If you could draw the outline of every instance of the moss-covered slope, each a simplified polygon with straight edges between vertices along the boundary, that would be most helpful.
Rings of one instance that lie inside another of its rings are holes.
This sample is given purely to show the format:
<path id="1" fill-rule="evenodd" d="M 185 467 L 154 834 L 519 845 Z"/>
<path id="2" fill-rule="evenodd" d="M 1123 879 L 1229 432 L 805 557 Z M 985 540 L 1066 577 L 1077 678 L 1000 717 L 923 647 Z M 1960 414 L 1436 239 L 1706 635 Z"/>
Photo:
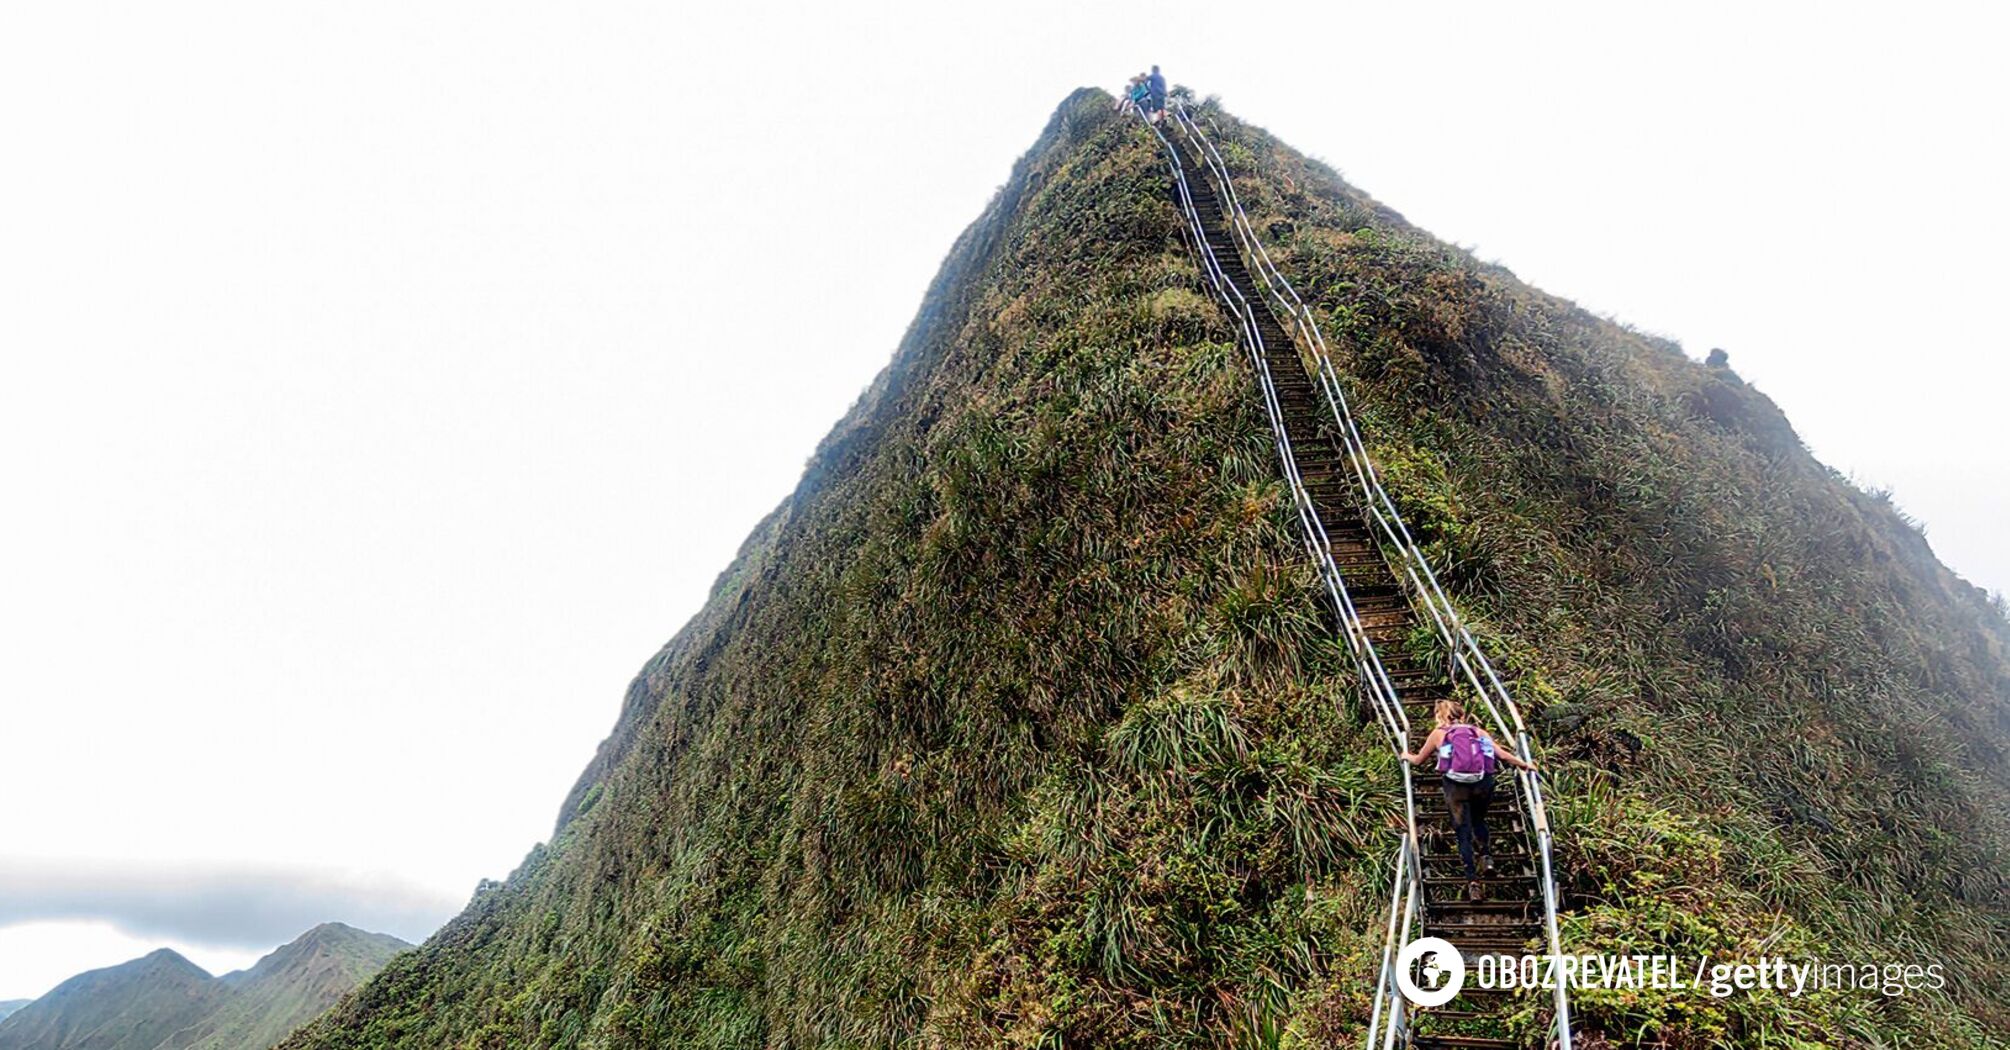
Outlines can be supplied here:
<path id="1" fill-rule="evenodd" d="M 1157 145 L 1094 91 L 1071 96 L 985 215 L 960 239 L 891 365 L 817 451 L 800 486 L 748 541 L 703 611 L 636 678 L 616 730 L 567 802 L 554 841 L 287 1047 L 1325 1046 L 1354 1034 L 1364 1018 L 1395 799 L 1393 763 L 1354 719 L 1350 680 L 1296 539 L 1248 372 L 1182 244 Z M 1773 406 L 1730 373 L 1532 290 L 1428 237 L 1258 131 L 1213 113 L 1245 201 L 1331 332 L 1391 484 L 1537 723 L 1553 762 L 1574 946 L 1946 958 L 1955 983 L 1943 995 L 1799 1001 L 1585 998 L 1584 1025 L 1627 1042 L 1980 1045 L 2010 1024 L 1989 997 L 2007 978 L 2003 734 L 2010 729 L 2010 630 L 1978 593 L 1945 571 L 1898 514 L 1811 460 Z"/>

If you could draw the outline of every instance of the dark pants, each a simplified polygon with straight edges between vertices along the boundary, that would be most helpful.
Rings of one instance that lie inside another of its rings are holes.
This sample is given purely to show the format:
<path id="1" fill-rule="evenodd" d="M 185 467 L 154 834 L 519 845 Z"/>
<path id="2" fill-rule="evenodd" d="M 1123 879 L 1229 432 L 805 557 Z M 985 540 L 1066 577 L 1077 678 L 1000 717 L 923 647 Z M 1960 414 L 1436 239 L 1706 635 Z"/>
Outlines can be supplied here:
<path id="1" fill-rule="evenodd" d="M 1478 783 L 1461 783 L 1448 778 L 1443 781 L 1443 789 L 1456 835 L 1460 857 L 1468 879 L 1477 877 L 1475 854 L 1486 855 L 1489 851 L 1486 816 L 1494 791 L 1494 777 L 1491 773 Z"/>

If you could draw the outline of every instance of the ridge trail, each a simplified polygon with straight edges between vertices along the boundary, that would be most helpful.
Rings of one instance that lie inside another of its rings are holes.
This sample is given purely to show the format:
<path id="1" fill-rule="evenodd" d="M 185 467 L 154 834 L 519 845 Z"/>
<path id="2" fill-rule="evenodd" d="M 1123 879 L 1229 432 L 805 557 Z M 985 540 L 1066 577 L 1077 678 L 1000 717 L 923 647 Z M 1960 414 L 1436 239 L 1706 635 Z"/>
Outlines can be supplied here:
<path id="1" fill-rule="evenodd" d="M 1190 177 L 1208 167 L 1191 140 L 1199 134 L 1180 114 L 1183 133 L 1159 134 L 1177 168 L 1175 194 L 1184 189 L 1191 235 L 1203 239 L 1214 274 L 1232 288 L 1217 289 L 1230 313 L 1243 319 L 1243 338 L 1259 358 L 1275 400 L 1280 455 L 1288 457 L 1311 502 L 1308 536 L 1322 536 L 1341 583 L 1333 611 L 1344 634 L 1348 609 L 1401 707 L 1408 748 L 1418 749 L 1432 730 L 1432 705 L 1454 695 L 1451 679 L 1408 653 L 1405 641 L 1423 620 L 1380 546 L 1357 496 L 1343 431 L 1286 325 L 1280 322 L 1239 252 L 1233 221 L 1208 177 Z M 1504 766 L 1497 779 L 1489 825 L 1495 871 L 1481 878 L 1482 900 L 1470 900 L 1438 773 L 1415 775 L 1411 814 L 1417 838 L 1417 865 L 1404 865 L 1421 897 L 1418 935 L 1441 937 L 1455 945 L 1468 962 L 1468 989 L 1442 1008 L 1409 1010 L 1392 994 L 1390 1034 L 1403 1034 L 1415 1050 L 1514 1050 L 1501 1019 L 1516 1005 L 1509 995 L 1472 989 L 1471 968 L 1478 955 L 1504 952 L 1520 956 L 1544 936 L 1542 883 L 1519 778 Z"/>

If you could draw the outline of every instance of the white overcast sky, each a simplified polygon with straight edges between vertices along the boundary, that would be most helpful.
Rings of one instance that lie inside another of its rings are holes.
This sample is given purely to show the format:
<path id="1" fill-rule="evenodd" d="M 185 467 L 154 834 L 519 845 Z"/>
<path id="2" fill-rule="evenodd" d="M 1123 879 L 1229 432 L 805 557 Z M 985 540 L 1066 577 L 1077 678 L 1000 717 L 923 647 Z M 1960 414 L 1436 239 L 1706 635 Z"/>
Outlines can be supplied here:
<path id="1" fill-rule="evenodd" d="M 1890 486 L 1951 566 L 1988 589 L 2010 590 L 2010 459 L 2002 450 L 2006 206 L 2004 22 L 1985 5 L 1249 4 L 298 4 L 13 4 L 0 29 L 0 403 L 0 998 L 37 995 L 67 975 L 170 944 L 220 972 L 327 918 L 418 938 L 547 834 L 563 793 L 612 724 L 628 677 L 690 615 L 749 527 L 792 486 L 808 451 L 889 356 L 940 259 L 1071 88 L 1114 84 L 1149 61 L 1336 168 L 1414 221 L 1547 289 L 1703 352 L 1714 346 L 1784 408 L 1822 459 L 1868 484 Z"/>

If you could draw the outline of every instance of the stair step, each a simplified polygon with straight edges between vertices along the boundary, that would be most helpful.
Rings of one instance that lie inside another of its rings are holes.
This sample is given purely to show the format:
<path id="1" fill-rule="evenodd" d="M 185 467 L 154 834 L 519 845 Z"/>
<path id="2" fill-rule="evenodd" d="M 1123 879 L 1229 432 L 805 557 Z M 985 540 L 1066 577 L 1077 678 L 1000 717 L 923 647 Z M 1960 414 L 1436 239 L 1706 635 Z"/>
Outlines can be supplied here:
<path id="1" fill-rule="evenodd" d="M 1433 847 L 1442 847 L 1445 860 L 1456 860 L 1456 835 L 1447 809 L 1434 803 L 1443 800 L 1420 795 L 1417 799 L 1418 833 L 1425 838 L 1426 859 L 1432 859 L 1430 853 Z M 1500 847 L 1517 845 L 1523 841 L 1519 814 L 1489 812 L 1486 821 L 1489 832 L 1489 845 L 1495 849 L 1494 856 L 1497 864 L 1506 863 L 1513 858 L 1527 855 L 1522 850 L 1502 851 Z"/>
<path id="2" fill-rule="evenodd" d="M 1513 998 L 1529 994 L 1528 990 L 1518 988 L 1512 991 L 1500 989 L 1484 989 L 1479 987 L 1469 980 L 1459 994 L 1445 1008 L 1461 1008 L 1468 1007 L 1478 1010 L 1484 1007 L 1489 1007 L 1497 1010 Z"/>
<path id="3" fill-rule="evenodd" d="M 1533 902 L 1532 896 L 1518 899 L 1498 899 L 1485 897 L 1480 901 L 1469 901 L 1461 892 L 1456 898 L 1437 902 L 1433 910 L 1448 919 L 1455 916 L 1476 922 L 1483 916 L 1522 915 Z M 1532 881 L 1518 888 L 1525 893 L 1533 893 L 1536 887 Z M 1484 922 L 1493 922 L 1491 917 Z"/>
<path id="4" fill-rule="evenodd" d="M 1485 885 L 1521 885 L 1534 886 L 1534 877 L 1519 875 L 1506 875 L 1498 873 L 1494 875 L 1483 875 L 1474 880 L 1469 880 L 1461 875 L 1424 875 L 1422 881 L 1427 887 L 1436 886 L 1451 886 L 1462 887 L 1469 881 L 1478 881 Z"/>
<path id="5" fill-rule="evenodd" d="M 1487 944 L 1502 943 L 1518 945 L 1543 933 L 1543 925 L 1533 920 L 1514 922 L 1450 922 L 1433 919 L 1423 924 L 1426 934 L 1440 936 L 1462 949 L 1469 944 Z"/>
<path id="6" fill-rule="evenodd" d="M 1489 950 L 1499 946 L 1518 947 L 1544 934 L 1542 925 L 1533 921 L 1489 923 L 1446 923 L 1430 920 L 1421 927 L 1426 935 L 1441 937 L 1463 951 L 1483 948 Z"/>
<path id="7" fill-rule="evenodd" d="M 1510 863 L 1528 863 L 1530 856 L 1526 851 L 1493 851 L 1493 864 L 1498 865 L 1510 865 Z M 1445 865 L 1457 865 L 1460 856 L 1455 853 L 1445 853 L 1445 855 L 1434 855 L 1425 850 L 1422 863 L 1445 863 Z M 1425 831 L 1419 827 L 1416 835 L 1425 835 Z M 1486 831 L 1494 831 L 1489 820 Z"/>
<path id="8" fill-rule="evenodd" d="M 1507 834 L 1502 831 L 1514 822 L 1524 820 L 1525 815 L 1516 801 L 1503 799 L 1497 790 L 1494 802 L 1487 815 L 1486 822 L 1489 832 L 1489 846 L 1497 862 L 1528 856 L 1527 841 L 1519 833 Z M 1454 846 L 1454 829 L 1441 792 L 1435 784 L 1428 787 L 1413 782 L 1414 797 L 1417 808 L 1419 833 L 1441 838 L 1443 847 L 1449 852 Z"/>
<path id="9" fill-rule="evenodd" d="M 1468 1022 L 1496 1020 L 1499 1014 L 1489 1011 L 1457 1010 L 1439 1007 L 1422 1010 L 1418 1015 L 1419 1019 L 1426 1018 L 1436 1021 L 1453 1022 Z"/>
<path id="10" fill-rule="evenodd" d="M 1485 1050 L 1517 1050 L 1513 1040 L 1500 1040 L 1491 1036 L 1429 1036 L 1418 1031 L 1409 1041 L 1413 1050 Z"/>

